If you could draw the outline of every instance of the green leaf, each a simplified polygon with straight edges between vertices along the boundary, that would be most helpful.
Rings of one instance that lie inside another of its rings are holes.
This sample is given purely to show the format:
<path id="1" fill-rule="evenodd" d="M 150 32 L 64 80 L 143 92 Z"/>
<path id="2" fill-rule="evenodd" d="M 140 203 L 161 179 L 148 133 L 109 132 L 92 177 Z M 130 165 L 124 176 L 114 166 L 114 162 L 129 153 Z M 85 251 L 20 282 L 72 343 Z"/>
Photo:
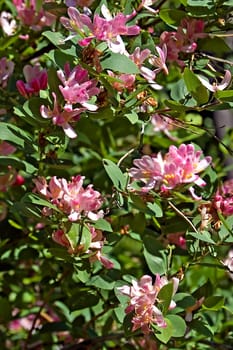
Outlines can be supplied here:
<path id="1" fill-rule="evenodd" d="M 74 290 L 70 299 L 69 300 L 69 304 L 71 309 L 74 310 L 83 309 L 89 307 L 91 307 L 99 303 L 99 297 L 94 290 L 87 289 L 79 291 L 81 290 L 76 291 Z"/>
<path id="2" fill-rule="evenodd" d="M 56 206 L 52 204 L 48 201 L 47 200 L 40 197 L 40 196 L 33 193 L 28 193 L 24 195 L 24 196 L 21 200 L 22 205 L 32 204 L 41 206 L 50 208 L 56 211 L 60 212 L 60 211 Z"/>
<path id="3" fill-rule="evenodd" d="M 11 306 L 7 298 L 1 297 L 0 298 L 0 322 L 3 323 L 8 323 L 10 321 L 11 317 Z"/>
<path id="4" fill-rule="evenodd" d="M 216 98 L 222 101 L 227 101 L 232 102 L 233 100 L 233 90 L 229 90 L 221 91 L 220 90 L 216 92 L 215 95 Z"/>
<path id="5" fill-rule="evenodd" d="M 190 325 L 191 328 L 195 330 L 199 333 L 207 337 L 212 337 L 213 335 L 213 333 L 209 326 L 198 320 L 193 320 Z"/>
<path id="6" fill-rule="evenodd" d="M 218 296 L 212 296 L 205 299 L 202 305 L 202 308 L 214 311 L 217 311 L 223 308 L 224 306 L 224 297 Z"/>
<path id="7" fill-rule="evenodd" d="M 185 83 L 189 92 L 190 92 L 193 97 L 198 103 L 199 104 L 203 104 L 209 101 L 209 94 L 206 88 L 202 85 L 200 81 L 197 77 L 191 70 L 186 67 L 184 71 L 184 77 Z"/>
<path id="8" fill-rule="evenodd" d="M 103 159 L 103 161 L 104 167 L 108 175 L 112 181 L 116 189 L 121 190 L 125 190 L 126 185 L 127 183 L 127 179 L 118 166 L 110 160 L 107 159 Z"/>
<path id="9" fill-rule="evenodd" d="M 179 25 L 182 18 L 187 17 L 186 12 L 174 9 L 163 9 L 159 11 L 159 15 L 160 17 L 166 24 L 174 26 L 178 26 Z"/>
<path id="10" fill-rule="evenodd" d="M 130 122 L 131 124 L 135 124 L 138 120 L 138 114 L 134 111 L 130 112 L 132 113 L 125 114 L 125 118 L 126 116 L 127 118 Z"/>
<path id="11" fill-rule="evenodd" d="M 207 231 L 202 231 L 201 233 L 195 232 L 189 232 L 188 234 L 197 239 L 204 242 L 210 243 L 215 245 L 216 244 L 215 241 L 214 242 L 210 236 L 210 233 Z"/>
<path id="12" fill-rule="evenodd" d="M 10 165 L 17 169 L 23 170 L 28 173 L 31 174 L 33 174 L 37 172 L 37 168 L 33 165 L 29 163 L 26 161 L 21 160 L 16 157 L 10 156 L 0 156 L 0 165 L 10 166 L 8 165 Z"/>
<path id="13" fill-rule="evenodd" d="M 160 274 L 166 274 L 166 270 L 167 270 L 165 261 L 164 260 L 164 259 L 158 256 L 151 255 L 145 248 L 143 253 L 148 266 L 150 270 L 153 274 L 159 273 Z"/>
<path id="14" fill-rule="evenodd" d="M 165 319 L 170 321 L 172 325 L 172 337 L 180 337 L 184 336 L 186 329 L 186 324 L 183 318 L 177 315 L 167 315 Z"/>
<path id="15" fill-rule="evenodd" d="M 154 333 L 155 337 L 160 341 L 163 343 L 167 344 L 170 339 L 171 339 L 173 332 L 173 327 L 171 321 L 169 319 L 165 318 L 165 319 L 167 326 L 168 327 L 163 328 L 153 325 L 153 327 L 155 330 L 161 332 L 159 333 Z"/>
<path id="16" fill-rule="evenodd" d="M 32 145 L 33 141 L 31 136 L 26 132 L 20 128 L 12 124 L 1 122 L 0 125 L 0 139 L 3 140 L 8 141 L 21 148 L 25 148 L 26 145 Z"/>
<path id="17" fill-rule="evenodd" d="M 163 286 L 159 292 L 157 297 L 159 301 L 162 305 L 162 313 L 165 315 L 167 312 L 171 302 L 173 293 L 173 284 L 174 283 L 170 282 L 169 283 Z"/>
<path id="18" fill-rule="evenodd" d="M 113 289 L 115 285 L 115 281 L 113 281 L 107 276 L 103 276 L 99 275 L 91 278 L 87 284 L 88 285 L 107 290 L 111 290 Z"/>
<path id="19" fill-rule="evenodd" d="M 136 64 L 129 58 L 125 55 L 117 53 L 110 53 L 101 63 L 101 65 L 102 69 L 106 69 L 111 70 L 115 72 L 125 73 L 132 74 L 139 74 L 139 70 Z"/>
<path id="20" fill-rule="evenodd" d="M 112 228 L 110 224 L 107 220 L 101 218 L 97 220 L 94 225 L 95 228 L 100 230 L 109 232 L 113 232 Z"/>
<path id="21" fill-rule="evenodd" d="M 163 216 L 163 212 L 160 205 L 155 202 L 153 203 L 149 202 L 148 201 L 147 206 L 153 213 L 154 215 L 155 213 L 155 217 L 161 217 Z"/>

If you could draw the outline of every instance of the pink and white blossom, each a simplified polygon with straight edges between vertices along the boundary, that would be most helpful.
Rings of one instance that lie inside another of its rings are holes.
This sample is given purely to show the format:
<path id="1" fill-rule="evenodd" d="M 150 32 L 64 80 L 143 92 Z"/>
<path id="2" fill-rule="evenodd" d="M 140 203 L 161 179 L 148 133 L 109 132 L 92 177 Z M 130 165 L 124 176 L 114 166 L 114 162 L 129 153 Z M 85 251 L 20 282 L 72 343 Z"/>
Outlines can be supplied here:
<path id="1" fill-rule="evenodd" d="M 0 26 L 1 26 L 3 31 L 7 36 L 11 36 L 14 35 L 15 32 L 17 27 L 16 21 L 13 17 L 11 13 L 4 11 L 2 11 L 0 15 Z"/>
<path id="2" fill-rule="evenodd" d="M 149 59 L 149 63 L 158 68 L 154 69 L 154 73 L 158 73 L 163 70 L 166 75 L 168 74 L 168 69 L 166 65 L 167 53 L 167 48 L 166 44 L 163 44 L 161 49 L 159 46 L 156 46 L 156 51 L 157 49 L 158 56 L 154 55 L 151 55 Z"/>
<path id="3" fill-rule="evenodd" d="M 187 145 L 183 144 L 178 147 L 174 146 L 170 146 L 168 153 L 163 157 L 160 153 L 153 157 L 146 155 L 139 159 L 134 160 L 135 167 L 129 169 L 129 174 L 132 179 L 142 181 L 145 185 L 141 190 L 146 192 L 152 189 L 164 191 L 165 192 L 174 188 L 182 184 L 186 184 L 193 183 L 199 186 L 205 186 L 205 182 L 200 178 L 198 174 L 207 168 L 211 162 L 211 157 L 208 156 L 200 160 L 203 151 L 195 151 L 194 147 L 191 143 Z"/>
<path id="4" fill-rule="evenodd" d="M 34 66 L 28 65 L 24 66 L 23 71 L 25 78 L 26 82 L 19 80 L 16 83 L 17 88 L 19 92 L 23 97 L 28 98 L 32 96 L 33 95 L 38 95 L 39 91 L 41 90 L 45 90 L 47 87 L 47 82 L 48 78 L 47 75 L 47 71 L 44 69 L 41 70 L 39 65 L 37 64 Z"/>
<path id="5" fill-rule="evenodd" d="M 184 62 L 180 57 L 180 53 L 187 53 L 187 54 L 195 52 L 197 48 L 197 41 L 199 38 L 203 38 L 207 36 L 207 35 L 204 31 L 205 24 L 203 20 L 200 20 L 192 18 L 182 18 L 181 22 L 176 31 L 167 32 L 167 31 L 163 32 L 160 37 L 160 46 L 166 44 L 167 48 L 167 60 L 170 61 L 175 62 L 182 67 L 186 66 Z"/>
<path id="6" fill-rule="evenodd" d="M 225 181 L 217 190 L 216 193 L 213 198 L 212 204 L 214 208 L 215 209 L 221 214 L 225 216 L 228 216 L 233 215 L 233 179 Z"/>
<path id="7" fill-rule="evenodd" d="M 145 335 L 151 332 L 150 324 L 156 324 L 158 327 L 165 328 L 167 325 L 163 315 L 161 311 L 158 307 L 161 301 L 158 299 L 158 295 L 163 286 L 167 285 L 169 282 L 165 276 L 161 277 L 157 273 L 155 282 L 153 284 L 151 276 L 145 275 L 138 281 L 132 280 L 132 286 L 127 285 L 117 288 L 121 293 L 130 297 L 129 305 L 125 310 L 126 313 L 134 312 L 132 320 L 133 327 L 132 328 L 132 332 L 140 328 Z M 179 281 L 177 278 L 172 278 L 171 282 L 173 283 L 173 296 L 176 292 L 178 287 Z M 173 309 L 176 305 L 173 299 L 170 304 L 169 309 Z"/>
<path id="8" fill-rule="evenodd" d="M 45 26 L 50 26 L 55 20 L 55 16 L 43 10 L 42 5 L 38 10 L 38 2 L 35 0 L 13 0 L 13 3 L 16 8 L 17 13 L 18 17 L 22 23 L 22 24 L 31 28 L 34 30 L 40 30 Z"/>
<path id="9" fill-rule="evenodd" d="M 40 108 L 40 112 L 42 117 L 48 119 L 52 119 L 53 125 L 57 125 L 62 127 L 65 133 L 69 138 L 73 138 L 77 137 L 77 135 L 73 128 L 71 127 L 70 123 L 76 122 L 80 119 L 80 115 L 84 110 L 85 112 L 86 108 L 76 108 L 72 109 L 72 106 L 68 105 L 66 105 L 63 107 L 58 104 L 57 97 L 55 93 L 52 93 L 54 100 L 54 106 L 52 110 L 50 107 L 45 107 L 43 104 Z"/>
<path id="10" fill-rule="evenodd" d="M 14 66 L 15 66 L 13 61 L 7 60 L 7 58 L 6 57 L 2 57 L 0 60 L 0 85 L 2 88 L 6 88 L 9 77 L 11 76 L 14 70 Z"/>
<path id="11" fill-rule="evenodd" d="M 217 91 L 221 91 L 225 89 L 230 85 L 232 76 L 230 71 L 226 69 L 225 74 L 221 82 L 220 83 L 214 82 L 212 84 L 208 81 L 200 76 L 198 76 L 198 77 L 202 84 L 203 85 L 210 91 L 216 93 Z"/>
<path id="12" fill-rule="evenodd" d="M 96 79 L 89 79 L 88 71 L 80 66 L 81 65 L 75 66 L 71 71 L 69 63 L 64 65 L 64 70 L 59 70 L 57 73 L 58 77 L 61 81 L 63 85 L 59 85 L 59 88 L 67 104 L 75 104 L 79 103 L 81 106 L 90 111 L 96 111 L 98 107 L 94 104 L 89 102 L 89 100 L 100 92 L 100 89 L 96 87 L 97 83 Z"/>
<path id="13" fill-rule="evenodd" d="M 93 189 L 93 185 L 88 185 L 85 189 L 83 186 L 83 182 L 85 177 L 78 175 L 71 178 L 71 181 L 67 182 L 67 180 L 63 178 L 60 179 L 55 176 L 52 177 L 48 183 L 44 177 L 40 177 L 34 180 L 36 186 L 35 190 L 44 196 L 62 212 L 67 216 L 70 221 L 77 221 L 83 217 L 87 217 L 91 220 L 95 221 L 103 217 L 103 211 L 98 209 L 102 206 L 103 200 L 101 194 L 97 191 Z M 48 211 L 50 216 L 51 211 Z"/>
<path id="14" fill-rule="evenodd" d="M 119 53 L 125 53 L 125 46 L 122 39 L 121 40 L 121 35 L 138 35 L 140 31 L 140 27 L 136 25 L 126 26 L 126 23 L 136 15 L 136 11 L 129 15 L 125 15 L 119 12 L 115 17 L 112 17 L 109 11 L 105 5 L 102 5 L 101 10 L 103 17 L 101 17 L 97 14 L 95 14 L 92 22 L 89 16 L 80 13 L 76 8 L 72 7 L 68 7 L 68 14 L 70 19 L 63 17 L 61 19 L 61 23 L 69 30 L 73 33 L 83 34 L 83 39 L 78 42 L 82 46 L 87 46 L 94 39 L 107 42 L 109 49 L 114 52 Z"/>

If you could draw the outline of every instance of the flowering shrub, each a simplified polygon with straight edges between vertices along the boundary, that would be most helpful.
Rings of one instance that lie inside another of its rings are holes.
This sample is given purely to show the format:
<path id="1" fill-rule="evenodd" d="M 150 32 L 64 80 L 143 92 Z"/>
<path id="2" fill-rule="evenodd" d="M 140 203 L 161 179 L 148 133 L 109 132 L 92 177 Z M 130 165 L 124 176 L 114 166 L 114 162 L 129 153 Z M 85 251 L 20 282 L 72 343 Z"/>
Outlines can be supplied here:
<path id="1" fill-rule="evenodd" d="M 233 181 L 231 177 L 232 125 L 219 117 L 219 111 L 232 110 L 232 50 L 229 38 L 232 34 L 231 1 L 157 0 L 130 1 L 56 0 L 0 1 L 0 217 L 1 228 L 0 237 L 0 349 L 129 349 L 167 350 L 172 349 L 196 350 L 227 349 L 233 348 L 232 324 L 233 228 Z M 219 119 L 224 127 L 223 137 L 217 126 Z"/>

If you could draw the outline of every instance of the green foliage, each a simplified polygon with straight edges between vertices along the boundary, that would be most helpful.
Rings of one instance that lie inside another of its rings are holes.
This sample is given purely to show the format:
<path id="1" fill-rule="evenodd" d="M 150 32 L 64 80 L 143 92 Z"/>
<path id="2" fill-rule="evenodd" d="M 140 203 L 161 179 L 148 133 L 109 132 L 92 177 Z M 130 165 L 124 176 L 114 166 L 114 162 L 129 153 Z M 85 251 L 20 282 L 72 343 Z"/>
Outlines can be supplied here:
<path id="1" fill-rule="evenodd" d="M 48 1 L 23 1 L 21 11 L 15 1 L 0 1 L 1 18 L 7 14 L 8 27 L 1 20 L 0 57 L 0 300 L 0 349 L 83 349 L 124 350 L 159 349 L 208 350 L 233 346 L 232 323 L 232 246 L 233 240 L 232 183 L 223 181 L 231 177 L 232 165 L 227 165 L 232 155 L 233 128 L 218 116 L 218 110 L 233 109 L 232 81 L 221 84 L 226 70 L 232 73 L 232 50 L 226 38 L 233 30 L 230 15 L 233 5 L 231 0 L 181 0 L 156 1 L 149 5 L 142 1 L 76 1 L 75 9 L 69 9 L 66 1 Z M 180 145 L 192 143 L 203 155 L 178 153 Z M 217 91 L 209 91 L 198 79 L 203 75 Z M 43 68 L 44 75 L 37 71 L 34 76 L 27 65 Z M 158 315 L 166 323 L 166 327 L 159 326 Z M 24 6 L 28 6 L 26 16 L 22 16 Z M 106 12 L 103 3 L 110 11 L 105 22 Z M 207 155 L 212 157 L 211 165 L 207 167 L 208 160 Z"/>

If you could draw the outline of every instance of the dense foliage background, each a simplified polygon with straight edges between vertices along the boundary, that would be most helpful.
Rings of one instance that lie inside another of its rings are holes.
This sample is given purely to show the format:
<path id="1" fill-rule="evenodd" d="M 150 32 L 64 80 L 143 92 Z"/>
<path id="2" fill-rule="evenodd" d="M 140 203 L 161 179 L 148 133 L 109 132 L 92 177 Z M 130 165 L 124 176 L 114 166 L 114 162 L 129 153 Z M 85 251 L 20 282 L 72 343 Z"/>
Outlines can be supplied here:
<path id="1" fill-rule="evenodd" d="M 94 1 L 90 0 L 40 1 L 5 0 L 0 2 L 0 246 L 0 349 L 146 349 L 150 350 L 197 349 L 233 349 L 233 303 L 232 290 L 233 268 L 233 184 L 231 180 L 232 162 L 232 115 L 227 122 L 225 116 L 233 106 L 232 73 L 232 0 L 192 0 Z"/>

